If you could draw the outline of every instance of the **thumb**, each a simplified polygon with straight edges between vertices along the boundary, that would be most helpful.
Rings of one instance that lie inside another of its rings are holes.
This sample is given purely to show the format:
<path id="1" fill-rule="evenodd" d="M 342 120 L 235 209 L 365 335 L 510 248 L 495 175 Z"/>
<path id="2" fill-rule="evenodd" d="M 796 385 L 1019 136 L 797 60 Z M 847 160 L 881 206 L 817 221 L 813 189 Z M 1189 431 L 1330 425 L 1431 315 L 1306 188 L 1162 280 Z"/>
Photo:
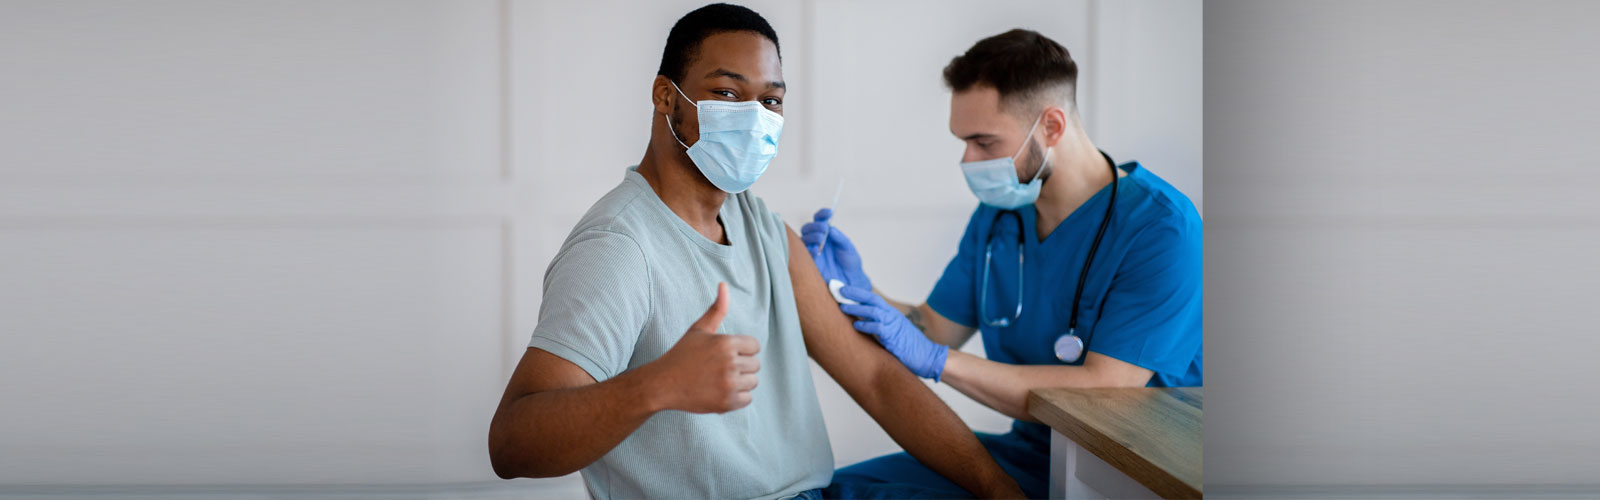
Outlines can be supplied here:
<path id="1" fill-rule="evenodd" d="M 718 291 L 717 298 L 704 315 L 692 324 L 690 330 L 695 330 L 715 333 L 722 322 L 728 311 L 729 305 L 729 301 L 727 284 L 724 282 L 718 284 Z"/>
<path id="2" fill-rule="evenodd" d="M 865 304 L 879 305 L 881 299 L 874 293 L 870 290 L 864 288 L 851 285 L 847 285 L 840 288 L 840 295 L 846 298 Z"/>
<path id="3" fill-rule="evenodd" d="M 847 250 L 847 253 L 857 253 L 853 243 L 844 233 L 835 226 L 829 225 L 828 238 L 833 240 L 839 249 Z"/>
<path id="4" fill-rule="evenodd" d="M 830 208 L 822 208 L 817 211 L 814 215 L 814 222 L 828 222 L 833 214 L 833 210 Z"/>

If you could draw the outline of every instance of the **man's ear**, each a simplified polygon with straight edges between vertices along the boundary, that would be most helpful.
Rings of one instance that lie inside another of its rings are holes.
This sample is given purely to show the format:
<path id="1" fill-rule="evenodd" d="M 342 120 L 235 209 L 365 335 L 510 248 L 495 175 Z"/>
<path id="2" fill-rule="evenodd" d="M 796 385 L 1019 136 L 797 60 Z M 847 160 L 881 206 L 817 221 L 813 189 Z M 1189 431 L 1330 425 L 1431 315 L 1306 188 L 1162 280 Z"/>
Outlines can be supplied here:
<path id="1" fill-rule="evenodd" d="M 1056 146 L 1074 124 L 1066 110 L 1058 106 L 1049 106 L 1043 112 L 1040 127 L 1044 131 L 1043 143 L 1047 148 Z"/>
<path id="2" fill-rule="evenodd" d="M 658 75 L 653 79 L 651 94 L 653 106 L 657 114 L 668 114 L 679 97 L 670 80 L 666 76 Z"/>

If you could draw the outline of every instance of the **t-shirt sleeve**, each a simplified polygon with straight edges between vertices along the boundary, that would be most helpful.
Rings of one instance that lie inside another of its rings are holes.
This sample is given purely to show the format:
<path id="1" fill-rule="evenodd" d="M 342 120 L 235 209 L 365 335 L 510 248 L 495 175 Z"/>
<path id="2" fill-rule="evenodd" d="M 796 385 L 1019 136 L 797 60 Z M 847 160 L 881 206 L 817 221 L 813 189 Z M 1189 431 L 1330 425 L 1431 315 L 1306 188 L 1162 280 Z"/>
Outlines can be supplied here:
<path id="1" fill-rule="evenodd" d="M 1173 217 L 1143 231 L 1135 238 L 1105 298 L 1102 316 L 1097 320 L 1089 350 L 1149 369 L 1159 374 L 1182 375 L 1187 371 L 1202 343 L 1203 281 L 1203 235 L 1199 221 Z"/>
<path id="2" fill-rule="evenodd" d="M 978 235 L 978 227 L 979 215 L 982 211 L 981 206 L 971 217 L 958 247 L 956 256 L 949 262 L 934 287 L 927 300 L 927 304 L 940 315 L 963 326 L 974 328 L 978 326 L 976 307 L 976 299 L 972 296 L 976 287 L 974 282 L 977 258 L 981 251 L 983 243 Z"/>
<path id="3" fill-rule="evenodd" d="M 650 285 L 645 257 L 639 245 L 631 238 L 623 234 L 601 230 L 588 230 L 575 236 L 554 259 L 546 275 L 539 315 L 529 346 L 544 350 L 580 366 L 597 381 L 604 381 L 625 370 L 640 334 L 650 314 Z"/>

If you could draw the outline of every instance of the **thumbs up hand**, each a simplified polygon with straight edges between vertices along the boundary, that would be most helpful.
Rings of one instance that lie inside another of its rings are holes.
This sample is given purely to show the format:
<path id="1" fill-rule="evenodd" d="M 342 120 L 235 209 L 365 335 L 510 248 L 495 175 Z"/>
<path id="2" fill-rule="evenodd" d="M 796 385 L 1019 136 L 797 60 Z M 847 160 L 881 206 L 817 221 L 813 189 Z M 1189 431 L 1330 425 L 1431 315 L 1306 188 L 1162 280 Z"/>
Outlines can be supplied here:
<path id="1" fill-rule="evenodd" d="M 756 387 L 760 362 L 755 356 L 760 350 L 759 342 L 752 336 L 715 333 L 729 310 L 727 283 L 719 283 L 717 298 L 703 316 L 693 323 L 685 334 L 671 349 L 649 365 L 663 383 L 657 384 L 664 393 L 667 408 L 696 413 L 724 413 L 742 408 L 751 403 L 751 391 Z"/>

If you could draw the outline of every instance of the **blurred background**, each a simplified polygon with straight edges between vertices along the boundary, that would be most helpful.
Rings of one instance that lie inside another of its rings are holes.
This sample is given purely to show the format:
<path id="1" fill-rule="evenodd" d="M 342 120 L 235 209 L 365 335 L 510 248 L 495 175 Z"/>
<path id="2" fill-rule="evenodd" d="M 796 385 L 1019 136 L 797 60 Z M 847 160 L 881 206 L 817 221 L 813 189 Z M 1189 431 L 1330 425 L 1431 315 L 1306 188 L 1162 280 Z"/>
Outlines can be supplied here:
<path id="1" fill-rule="evenodd" d="M 578 217 L 643 155 L 650 122 L 649 90 L 670 25 L 703 1 L 366 0 L 324 1 L 83 0 L 69 1 L 0 1 L 0 378 L 0 494 L 267 496 L 290 494 L 564 498 L 584 495 L 578 477 L 502 482 L 489 468 L 485 441 L 490 416 L 536 321 L 544 269 Z M 779 32 L 788 91 L 782 153 L 753 190 L 797 227 L 832 199 L 837 181 L 847 179 L 835 222 L 856 240 L 875 282 L 892 297 L 919 301 L 932 288 L 976 202 L 957 171 L 962 145 L 947 131 L 948 95 L 939 76 L 944 64 L 979 39 L 1017 26 L 1039 31 L 1068 47 L 1081 66 L 1078 98 L 1090 136 L 1118 161 L 1138 160 L 1189 195 L 1202 212 L 1202 11 L 1200 1 L 919 1 L 767 0 L 742 3 L 764 15 Z M 826 374 L 813 367 L 838 466 L 898 449 Z M 975 430 L 1002 431 L 1009 421 L 945 387 L 934 387 Z"/>

